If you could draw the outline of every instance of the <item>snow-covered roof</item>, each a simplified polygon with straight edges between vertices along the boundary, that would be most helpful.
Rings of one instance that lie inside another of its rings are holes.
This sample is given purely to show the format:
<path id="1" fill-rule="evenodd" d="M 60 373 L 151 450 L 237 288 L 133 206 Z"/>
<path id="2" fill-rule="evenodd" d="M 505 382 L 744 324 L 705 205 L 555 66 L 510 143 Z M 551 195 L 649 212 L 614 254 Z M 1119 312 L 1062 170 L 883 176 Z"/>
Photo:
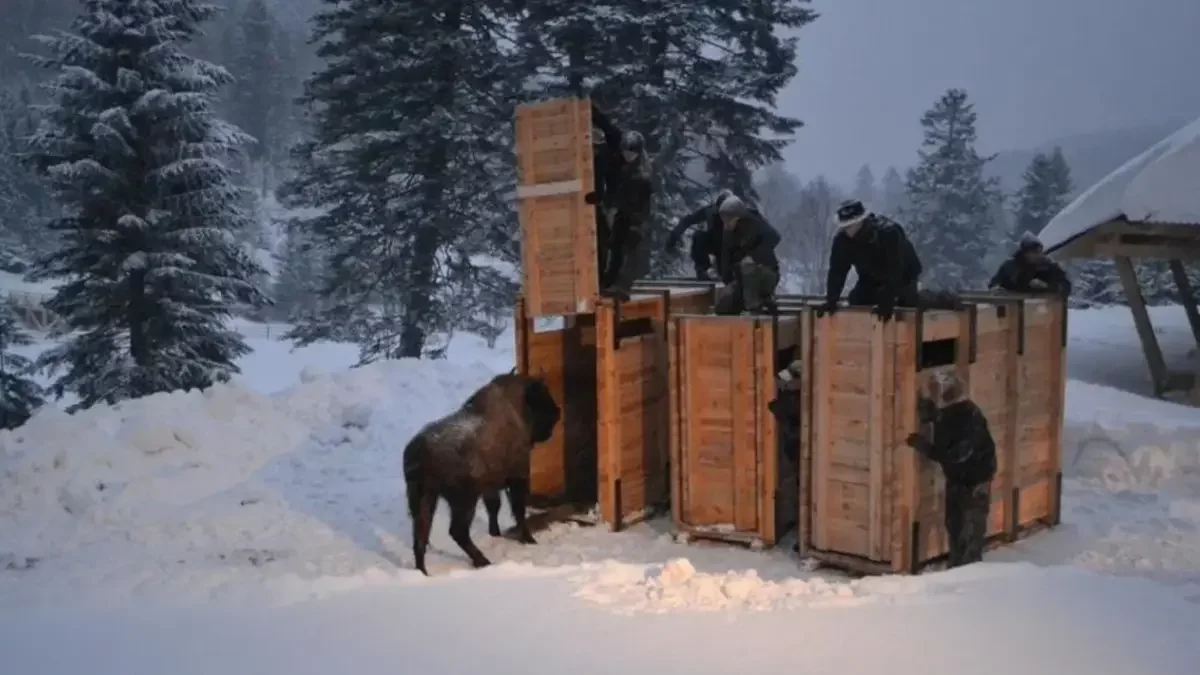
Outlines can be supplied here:
<path id="1" fill-rule="evenodd" d="M 1060 212 L 1044 227 L 1039 236 L 1048 251 L 1058 247 L 1096 227 L 1122 217 L 1131 222 L 1200 225 L 1200 118 L 1194 121 L 1127 162 L 1081 194 Z"/>

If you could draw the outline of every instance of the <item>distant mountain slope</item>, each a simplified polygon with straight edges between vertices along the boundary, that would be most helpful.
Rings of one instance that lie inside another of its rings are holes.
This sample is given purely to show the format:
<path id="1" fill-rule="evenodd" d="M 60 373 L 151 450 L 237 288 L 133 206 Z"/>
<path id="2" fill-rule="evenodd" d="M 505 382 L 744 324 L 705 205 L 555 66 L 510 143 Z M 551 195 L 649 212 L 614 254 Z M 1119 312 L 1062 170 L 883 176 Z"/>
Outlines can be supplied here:
<path id="1" fill-rule="evenodd" d="M 1007 193 L 1015 192 L 1020 187 L 1024 170 L 1037 153 L 1050 150 L 1056 145 L 1060 146 L 1071 168 L 1076 193 L 1088 188 L 1127 161 L 1188 123 L 1191 119 L 1182 119 L 1152 125 L 1075 135 L 1051 140 L 1035 148 L 1001 152 L 988 166 L 988 173 L 1000 179 Z"/>

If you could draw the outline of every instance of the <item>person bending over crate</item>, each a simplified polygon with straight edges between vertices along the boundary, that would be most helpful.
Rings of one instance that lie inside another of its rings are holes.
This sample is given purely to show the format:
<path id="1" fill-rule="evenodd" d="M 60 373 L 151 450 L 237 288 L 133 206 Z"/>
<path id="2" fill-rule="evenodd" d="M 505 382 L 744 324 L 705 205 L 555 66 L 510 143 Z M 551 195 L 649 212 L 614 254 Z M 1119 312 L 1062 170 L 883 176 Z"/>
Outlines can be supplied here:
<path id="1" fill-rule="evenodd" d="M 1047 293 L 1059 295 L 1064 299 L 1070 295 L 1072 287 L 1064 269 L 1046 256 L 1042 242 L 1033 233 L 1025 232 L 1020 239 L 1017 249 L 1011 257 L 1003 263 L 989 282 L 989 289 L 1000 288 L 1015 293 Z"/>
<path id="2" fill-rule="evenodd" d="M 715 313 L 726 315 L 772 313 L 776 308 L 775 292 L 780 280 L 779 265 L 775 250 L 781 240 L 779 233 L 757 211 L 750 208 L 738 196 L 728 196 L 717 210 L 723 225 L 722 262 L 720 266 L 726 286 L 717 300 Z"/>
<path id="3" fill-rule="evenodd" d="M 645 237 L 644 229 L 650 215 L 652 190 L 650 166 L 643 136 L 637 131 L 623 131 L 614 124 L 609 117 L 592 104 L 592 121 L 602 130 L 604 142 L 595 148 L 594 157 L 596 190 L 586 196 L 587 203 L 597 205 L 597 226 L 601 295 L 625 300 L 629 299 L 633 284 L 644 273 Z"/>
<path id="4" fill-rule="evenodd" d="M 920 432 L 908 435 L 906 443 L 912 448 L 941 466 L 945 479 L 945 524 L 949 541 L 947 569 L 981 561 L 986 543 L 990 506 L 991 481 L 997 470 L 996 448 L 985 414 L 967 395 L 965 385 L 954 370 L 944 370 L 931 375 L 918 399 Z"/>
<path id="5" fill-rule="evenodd" d="M 689 251 L 697 280 L 705 281 L 709 280 L 718 281 L 722 279 L 722 273 L 719 267 L 722 255 L 722 238 L 723 224 L 719 214 L 719 208 L 727 198 L 733 195 L 731 190 L 723 189 L 712 203 L 703 206 L 680 219 L 669 234 L 666 246 L 668 252 L 674 252 L 678 247 L 684 233 L 693 226 L 703 224 L 705 228 L 693 235 Z M 749 209 L 761 218 L 761 212 L 749 203 Z"/>
<path id="6" fill-rule="evenodd" d="M 886 217 L 868 212 L 861 201 L 852 199 L 842 203 L 837 210 L 838 230 L 831 247 L 826 288 L 826 301 L 819 314 L 831 314 L 838 310 L 838 302 L 852 266 L 859 279 L 847 298 L 850 305 L 873 305 L 875 314 L 885 322 L 893 318 L 895 306 L 916 307 L 919 301 L 918 281 L 923 269 L 921 261 L 901 225 Z"/>

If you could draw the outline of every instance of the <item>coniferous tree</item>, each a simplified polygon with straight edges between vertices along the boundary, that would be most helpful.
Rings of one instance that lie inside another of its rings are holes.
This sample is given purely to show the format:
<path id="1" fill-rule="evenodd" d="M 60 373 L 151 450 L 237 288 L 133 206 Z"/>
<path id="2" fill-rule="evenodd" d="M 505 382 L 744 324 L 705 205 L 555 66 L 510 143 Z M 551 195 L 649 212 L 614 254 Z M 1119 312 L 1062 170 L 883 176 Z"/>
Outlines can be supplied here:
<path id="1" fill-rule="evenodd" d="M 857 173 L 855 179 L 855 186 L 852 192 L 852 197 L 863 202 L 869 210 L 873 210 L 879 207 L 878 200 L 878 194 L 875 177 L 869 165 L 864 164 Z"/>
<path id="2" fill-rule="evenodd" d="M 261 164 L 263 170 L 262 185 L 265 192 L 270 169 L 278 158 L 289 132 L 290 111 L 293 105 L 289 98 L 291 57 L 287 38 L 265 0 L 249 0 L 230 27 L 232 56 L 230 69 L 235 79 L 229 90 L 230 120 L 256 139 L 248 151 L 249 160 Z"/>
<path id="3" fill-rule="evenodd" d="M 322 312 L 304 315 L 290 336 L 302 345 L 348 331 L 360 346 L 360 362 L 440 353 L 439 337 L 477 321 L 477 307 L 463 300 L 482 296 L 481 288 L 514 288 L 512 283 L 491 267 L 478 266 L 471 260 L 488 233 L 502 230 L 499 220 L 512 220 L 511 192 L 515 181 L 512 153 L 512 116 L 521 83 L 516 67 L 504 51 L 499 32 L 509 30 L 486 3 L 358 0 L 328 3 L 315 20 L 315 36 L 326 67 L 307 82 L 304 100 L 314 108 L 315 138 L 297 148 L 298 173 L 280 192 L 287 206 L 311 207 L 320 215 L 295 221 L 329 257 Z M 482 308 L 493 314 L 512 311 L 506 306 Z"/>
<path id="4" fill-rule="evenodd" d="M 904 181 L 896 167 L 889 167 L 881 180 L 880 201 L 878 210 L 894 218 L 898 217 L 908 208 L 906 187 Z"/>
<path id="5" fill-rule="evenodd" d="M 325 262 L 319 248 L 315 246 L 305 231 L 295 228 L 284 235 L 281 252 L 277 257 L 277 274 L 274 281 L 273 296 L 276 311 L 284 318 L 289 320 L 306 312 L 320 311 L 320 294 L 324 284 Z"/>
<path id="6" fill-rule="evenodd" d="M 659 256 L 667 228 L 662 226 L 712 196 L 712 187 L 728 188 L 747 198 L 757 198 L 752 176 L 757 169 L 779 160 L 788 135 L 800 127 L 800 121 L 777 114 L 773 99 L 795 74 L 796 38 L 779 38 L 775 29 L 797 30 L 815 19 L 817 14 L 793 0 L 711 0 L 684 4 L 667 0 L 605 0 L 583 4 L 569 14 L 558 1 L 529 0 L 523 33 L 527 44 L 537 45 L 530 53 L 540 54 L 537 98 L 582 87 L 623 126 L 644 133 L 651 156 L 655 191 L 650 240 L 653 274 L 665 271 L 671 259 Z M 696 180 L 698 166 L 709 176 L 709 185 Z M 571 16 L 554 22 L 552 15 Z"/>
<path id="7" fill-rule="evenodd" d="M 1066 206 L 1073 188 L 1069 168 L 1060 148 L 1056 147 L 1051 153 L 1037 153 L 1023 174 L 1023 185 L 1015 196 L 1015 230 L 1011 234 L 1011 241 L 1015 243 L 1025 231 L 1037 235 L 1054 216 Z"/>
<path id="8" fill-rule="evenodd" d="M 981 157 L 975 149 L 977 116 L 963 89 L 949 89 L 921 119 L 924 135 L 917 166 L 907 172 L 906 187 L 909 206 L 904 215 L 912 237 L 925 265 L 924 281 L 932 285 L 954 288 L 980 288 L 991 275 L 985 264 L 987 256 L 995 247 L 995 226 L 990 215 L 1001 198 L 998 180 L 984 176 L 983 168 L 992 157 Z"/>
<path id="9" fill-rule="evenodd" d="M 11 272 L 24 272 L 33 258 L 52 249 L 55 239 L 44 231 L 44 221 L 53 209 L 45 184 L 31 169 L 26 159 L 29 151 L 28 141 L 37 124 L 31 93 L 27 88 L 11 91 L 0 88 L 0 269 Z"/>
<path id="10" fill-rule="evenodd" d="M 13 352 L 12 348 L 33 345 L 29 335 L 22 330 L 8 305 L 0 302 L 0 429 L 12 429 L 24 424 L 44 402 L 44 393 L 41 387 L 29 377 L 35 372 L 34 364 L 24 356 Z"/>
<path id="11" fill-rule="evenodd" d="M 248 137 L 213 114 L 214 93 L 231 78 L 225 69 L 189 56 L 182 49 L 216 10 L 195 0 L 87 0 L 70 33 L 37 37 L 51 53 L 37 62 L 57 72 L 48 86 L 52 100 L 32 141 L 33 155 L 64 211 L 49 227 L 63 235 L 59 249 L 38 261 L 33 278 L 63 279 L 47 306 L 64 320 L 68 340 L 44 353 L 38 364 L 52 372 L 66 370 L 50 388 L 59 398 L 68 390 L 79 395 L 74 409 L 165 391 L 205 387 L 238 373 L 234 360 L 250 351 L 239 334 L 225 324 L 237 302 L 260 306 L 266 300 L 249 279 L 262 270 L 234 241 L 234 234 L 250 225 L 226 163 Z"/>

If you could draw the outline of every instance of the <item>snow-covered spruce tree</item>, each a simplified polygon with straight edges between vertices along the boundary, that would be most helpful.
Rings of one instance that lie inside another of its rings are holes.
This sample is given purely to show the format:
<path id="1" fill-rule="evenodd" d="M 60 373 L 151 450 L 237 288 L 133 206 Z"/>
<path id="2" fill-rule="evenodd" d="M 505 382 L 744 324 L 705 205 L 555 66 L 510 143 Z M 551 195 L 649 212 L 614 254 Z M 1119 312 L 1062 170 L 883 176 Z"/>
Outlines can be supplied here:
<path id="1" fill-rule="evenodd" d="M 895 218 L 907 209 L 907 195 L 905 183 L 898 170 L 894 167 L 889 167 L 882 179 L 880 193 L 880 204 L 874 209 Z"/>
<path id="2" fill-rule="evenodd" d="M 672 220 L 712 197 L 714 187 L 729 188 L 747 197 L 756 197 L 752 176 L 757 169 L 781 159 L 780 152 L 801 122 L 775 113 L 774 98 L 795 74 L 796 38 L 779 38 L 776 28 L 798 29 L 815 19 L 816 14 L 793 0 L 701 0 L 687 4 L 662 0 L 605 0 L 587 3 L 577 16 L 551 0 L 526 0 L 525 45 L 534 44 L 540 74 L 531 93 L 536 99 L 582 88 L 621 125 L 644 133 L 651 156 L 655 184 L 654 207 L 649 230 L 652 275 L 668 271 L 678 261 L 664 254 L 662 245 Z M 547 20 L 551 14 L 570 19 Z"/>
<path id="3" fill-rule="evenodd" d="M 267 300 L 249 280 L 262 270 L 234 241 L 234 234 L 250 225 L 226 163 L 248 137 L 213 114 L 213 93 L 230 79 L 225 69 L 189 56 L 182 49 L 215 10 L 195 0 L 87 0 L 70 33 L 38 38 L 52 55 L 36 61 L 58 72 L 46 87 L 52 98 L 31 143 L 36 164 L 48 179 L 64 213 L 49 225 L 63 236 L 59 250 L 37 261 L 34 278 L 63 279 L 47 306 L 64 319 L 66 341 L 43 354 L 38 364 L 52 372 L 65 371 L 50 388 L 57 397 L 70 390 L 80 398 L 74 409 L 165 391 L 206 387 L 239 371 L 233 361 L 250 351 L 239 334 L 225 324 L 237 302 L 260 306 Z"/>
<path id="4" fill-rule="evenodd" d="M 864 164 L 857 172 L 855 178 L 855 186 L 851 194 L 854 198 L 863 202 L 868 208 L 873 210 L 879 208 L 878 197 L 878 192 L 874 175 L 869 165 Z"/>
<path id="5" fill-rule="evenodd" d="M 289 321 L 304 314 L 320 311 L 320 295 L 324 281 L 325 261 L 319 248 L 314 246 L 304 230 L 295 229 L 285 234 L 282 244 L 282 250 L 277 257 L 277 272 L 274 283 L 272 296 L 275 302 L 275 310 L 281 317 Z"/>
<path id="6" fill-rule="evenodd" d="M 44 402 L 44 393 L 39 385 L 30 378 L 36 367 L 28 358 L 13 352 L 11 348 L 32 345 L 32 340 L 21 328 L 8 305 L 0 302 L 0 429 L 12 429 L 24 424 Z"/>
<path id="7" fill-rule="evenodd" d="M 1037 235 L 1052 218 L 1066 206 L 1073 189 L 1069 167 L 1059 147 L 1055 147 L 1051 153 L 1037 153 L 1023 174 L 1023 184 L 1015 196 L 1015 228 L 1011 235 L 1010 243 L 1015 243 L 1025 231 Z"/>
<path id="8" fill-rule="evenodd" d="M 290 132 L 289 125 L 293 103 L 290 99 L 292 59 L 287 37 L 265 0 L 248 0 L 242 10 L 230 24 L 231 38 L 230 70 L 234 77 L 227 96 L 230 121 L 249 133 L 257 141 L 248 148 L 248 158 L 260 168 L 260 187 L 265 195 L 270 182 L 271 169 L 280 156 Z"/>
<path id="9" fill-rule="evenodd" d="M 10 272 L 24 272 L 33 258 L 52 249 L 55 238 L 46 234 L 44 223 L 53 206 L 44 181 L 37 176 L 27 162 L 29 137 L 37 126 L 36 112 L 32 108 L 32 94 L 26 87 L 13 90 L 0 88 L 0 269 Z"/>
<path id="10" fill-rule="evenodd" d="M 990 217 L 994 206 L 1002 199 L 998 179 L 985 177 L 983 169 L 990 157 L 981 157 L 975 149 L 977 116 L 963 89 L 949 89 L 921 119 L 924 135 L 918 165 L 908 171 L 906 184 L 909 207 L 903 215 L 926 270 L 922 280 L 927 284 L 949 288 L 979 288 L 985 284 L 991 273 L 985 262 L 995 243 L 995 225 Z"/>
<path id="11" fill-rule="evenodd" d="M 298 175 L 279 190 L 286 206 L 311 207 L 318 216 L 294 221 L 329 258 L 321 312 L 306 314 L 289 335 L 302 345 L 348 331 L 360 346 L 360 362 L 440 353 L 436 342 L 453 330 L 472 326 L 478 310 L 509 315 L 512 306 L 474 307 L 484 288 L 515 288 L 498 270 L 471 261 L 486 233 L 503 228 L 497 221 L 513 219 L 511 195 L 515 181 L 512 148 L 512 117 L 521 82 L 500 46 L 498 31 L 508 29 L 486 3 L 451 1 L 442 3 L 390 0 L 331 1 L 315 18 L 315 36 L 326 67 L 307 82 L 305 100 L 314 110 L 315 139 L 296 148 Z"/>

